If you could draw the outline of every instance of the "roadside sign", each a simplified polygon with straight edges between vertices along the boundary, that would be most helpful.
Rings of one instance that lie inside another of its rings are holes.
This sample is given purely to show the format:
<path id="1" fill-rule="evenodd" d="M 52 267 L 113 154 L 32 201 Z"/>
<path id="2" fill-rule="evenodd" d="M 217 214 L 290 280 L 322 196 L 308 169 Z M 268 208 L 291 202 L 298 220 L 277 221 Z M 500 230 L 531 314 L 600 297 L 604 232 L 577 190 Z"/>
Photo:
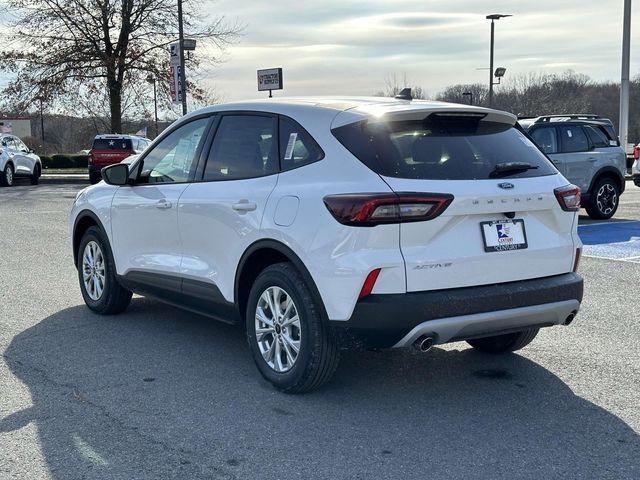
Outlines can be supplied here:
<path id="1" fill-rule="evenodd" d="M 196 49 L 196 39 L 184 39 L 183 42 L 183 50 L 188 51 L 192 51 Z"/>
<path id="2" fill-rule="evenodd" d="M 282 68 L 273 68 L 269 69 L 263 69 L 257 71 L 258 86 L 258 91 L 269 91 L 269 95 L 271 98 L 271 91 L 283 89 L 283 85 Z"/>
<path id="3" fill-rule="evenodd" d="M 180 63 L 180 53 L 179 42 L 171 43 L 169 49 L 170 55 L 170 91 L 172 103 L 177 104 L 182 104 L 182 95 L 183 91 L 182 84 L 182 79 Z"/>

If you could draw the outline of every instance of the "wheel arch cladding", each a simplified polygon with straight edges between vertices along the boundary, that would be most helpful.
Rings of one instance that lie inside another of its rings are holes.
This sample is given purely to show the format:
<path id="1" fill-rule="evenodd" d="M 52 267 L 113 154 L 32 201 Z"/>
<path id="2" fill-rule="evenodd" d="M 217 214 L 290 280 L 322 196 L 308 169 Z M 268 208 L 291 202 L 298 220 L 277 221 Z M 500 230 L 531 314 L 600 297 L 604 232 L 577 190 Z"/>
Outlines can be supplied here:
<path id="1" fill-rule="evenodd" d="M 613 179 L 616 183 L 621 193 L 625 190 L 625 180 L 618 170 L 613 167 L 604 167 L 597 171 L 592 180 L 589 187 L 588 193 L 591 194 L 595 192 L 591 192 L 595 186 L 597 182 L 604 178 L 609 178 Z"/>
<path id="2" fill-rule="evenodd" d="M 90 227 L 95 226 L 99 228 L 104 232 L 104 228 L 98 217 L 92 211 L 84 211 L 77 215 L 74 225 L 73 238 L 73 249 L 74 265 L 77 267 L 78 248 L 81 240 L 84 234 Z"/>
<path id="3" fill-rule="evenodd" d="M 248 247 L 239 262 L 236 273 L 234 289 L 236 305 L 243 320 L 246 315 L 246 308 L 251 287 L 258 276 L 265 268 L 276 263 L 289 262 L 300 272 L 307 284 L 315 301 L 318 305 L 324 322 L 327 318 L 326 310 L 318 289 L 309 271 L 296 253 L 283 243 L 273 240 L 259 240 Z"/>

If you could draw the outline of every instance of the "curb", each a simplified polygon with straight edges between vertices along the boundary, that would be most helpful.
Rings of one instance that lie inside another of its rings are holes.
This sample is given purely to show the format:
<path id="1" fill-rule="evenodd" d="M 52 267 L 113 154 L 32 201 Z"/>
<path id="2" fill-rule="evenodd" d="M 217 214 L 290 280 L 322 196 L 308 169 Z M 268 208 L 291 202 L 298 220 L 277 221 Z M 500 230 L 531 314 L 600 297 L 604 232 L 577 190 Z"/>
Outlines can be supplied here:
<path id="1" fill-rule="evenodd" d="M 69 175 L 59 174 L 61 175 L 51 174 L 43 174 L 40 178 L 40 183 L 45 184 L 80 184 L 89 185 L 89 179 L 88 175 L 83 174 Z"/>

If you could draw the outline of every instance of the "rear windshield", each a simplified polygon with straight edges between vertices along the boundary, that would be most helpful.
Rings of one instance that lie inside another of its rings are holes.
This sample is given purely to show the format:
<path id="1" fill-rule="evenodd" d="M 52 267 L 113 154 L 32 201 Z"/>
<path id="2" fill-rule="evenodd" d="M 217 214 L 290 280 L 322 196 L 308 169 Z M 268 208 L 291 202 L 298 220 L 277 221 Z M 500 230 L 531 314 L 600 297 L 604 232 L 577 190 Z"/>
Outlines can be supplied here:
<path id="1" fill-rule="evenodd" d="M 94 139 L 93 148 L 95 150 L 133 150 L 132 143 L 131 139 Z"/>
<path id="2" fill-rule="evenodd" d="M 358 122 L 333 129 L 332 133 L 352 154 L 374 171 L 384 176 L 414 179 L 446 179 L 457 180 L 530 177 L 556 174 L 556 170 L 535 145 L 520 131 L 506 124 L 481 121 L 481 117 L 441 115 L 433 114 L 422 120 L 374 122 Z M 518 163 L 518 168 L 505 168 L 505 164 Z"/>

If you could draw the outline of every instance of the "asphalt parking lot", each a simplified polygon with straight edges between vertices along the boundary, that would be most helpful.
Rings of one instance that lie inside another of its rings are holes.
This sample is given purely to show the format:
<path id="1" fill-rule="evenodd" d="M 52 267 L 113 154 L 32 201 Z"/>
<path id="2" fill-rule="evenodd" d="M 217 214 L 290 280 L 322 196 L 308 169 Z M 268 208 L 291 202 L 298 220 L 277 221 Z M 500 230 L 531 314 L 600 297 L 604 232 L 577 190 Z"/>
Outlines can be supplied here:
<path id="1" fill-rule="evenodd" d="M 79 185 L 22 185 L 0 192 L 0 478 L 38 479 L 363 478 L 523 478 L 640 479 L 640 231 L 640 189 L 629 182 L 616 219 L 607 223 L 580 219 L 586 251 L 579 270 L 585 279 L 585 300 L 577 320 L 570 326 L 543 330 L 531 345 L 517 354 L 495 357 L 477 353 L 460 342 L 422 354 L 406 351 L 346 352 L 334 380 L 321 390 L 301 397 L 275 392 L 257 373 L 240 330 L 136 296 L 126 313 L 109 319 L 92 314 L 83 304 L 69 246 L 66 217 Z"/>

